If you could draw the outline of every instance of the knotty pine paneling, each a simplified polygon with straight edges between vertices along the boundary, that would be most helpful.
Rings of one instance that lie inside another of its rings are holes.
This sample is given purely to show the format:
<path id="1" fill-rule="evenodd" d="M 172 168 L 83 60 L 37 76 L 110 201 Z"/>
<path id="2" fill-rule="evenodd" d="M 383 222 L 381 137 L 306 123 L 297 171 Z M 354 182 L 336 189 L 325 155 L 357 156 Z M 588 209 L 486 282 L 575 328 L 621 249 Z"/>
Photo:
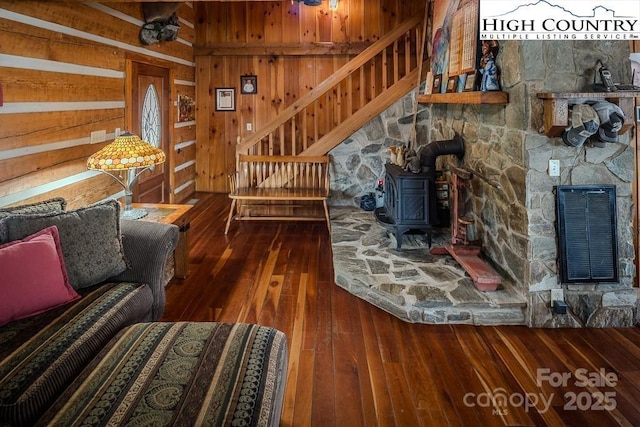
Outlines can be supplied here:
<path id="1" fill-rule="evenodd" d="M 270 55 L 251 55 L 240 52 L 234 55 L 208 54 L 196 57 L 197 69 L 197 169 L 196 186 L 198 191 L 225 192 L 229 190 L 227 176 L 235 171 L 235 148 L 238 136 L 245 137 L 252 133 L 246 130 L 246 124 L 251 123 L 254 130 L 267 123 L 354 57 L 346 54 Z M 204 49 L 226 43 L 243 43 L 257 47 L 269 43 L 294 47 L 304 43 L 373 43 L 401 22 L 424 11 L 425 0 L 341 0 L 336 11 L 329 10 L 328 0 L 315 8 L 301 3 L 285 0 L 268 2 L 194 2 L 195 13 L 198 18 L 195 47 Z M 305 136 L 302 144 L 311 144 L 315 139 L 314 128 L 322 132 L 332 123 L 339 123 L 352 112 L 360 107 L 361 102 L 344 101 L 346 93 L 357 92 L 364 99 L 379 91 L 385 82 L 381 76 L 374 86 L 360 87 L 360 76 L 355 76 L 350 83 L 337 87 L 334 93 L 309 107 L 294 129 L 287 123 L 283 136 L 260 148 L 263 154 L 291 153 L 292 132 Z M 215 112 L 215 87 L 236 87 L 236 112 Z M 258 78 L 258 95 L 240 95 L 240 78 L 241 74 L 255 74 Z M 374 71 L 378 77 L 386 64 L 379 63 Z"/>
<path id="2" fill-rule="evenodd" d="M 24 203 L 59 196 L 67 198 L 69 209 L 121 194 L 123 189 L 109 177 L 87 173 L 86 158 L 114 139 L 116 127 L 125 130 L 127 121 L 126 89 L 126 68 L 127 58 L 171 68 L 172 72 L 169 123 L 171 145 L 196 140 L 196 125 L 174 127 L 177 116 L 177 94 L 184 94 L 196 99 L 194 56 L 192 43 L 196 40 L 196 15 L 191 4 L 184 4 L 178 11 L 181 28 L 178 34 L 180 41 L 166 42 L 144 47 L 139 40 L 140 23 L 144 20 L 140 3 L 130 3 L 28 2 L 8 0 L 0 3 L 0 77 L 4 94 L 4 107 L 0 107 L 0 205 Z M 195 169 L 192 165 L 179 169 L 179 178 L 171 176 L 172 194 L 177 186 L 185 186 L 179 194 L 181 200 L 188 200 L 194 192 Z M 168 154 L 168 165 L 173 168 L 196 160 L 194 145 L 176 152 L 173 148 Z M 107 142 L 90 145 L 90 133 L 106 129 Z M 110 103 L 109 108 L 99 108 L 103 103 Z"/>

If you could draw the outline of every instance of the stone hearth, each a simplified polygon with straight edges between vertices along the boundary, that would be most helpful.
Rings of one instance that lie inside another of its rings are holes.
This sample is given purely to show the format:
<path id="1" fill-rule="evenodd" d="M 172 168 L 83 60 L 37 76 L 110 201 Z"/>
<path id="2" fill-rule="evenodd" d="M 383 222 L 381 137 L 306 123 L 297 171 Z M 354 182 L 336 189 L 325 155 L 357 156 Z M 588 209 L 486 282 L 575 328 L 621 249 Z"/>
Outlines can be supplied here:
<path id="1" fill-rule="evenodd" d="M 353 207 L 333 207 L 331 211 L 333 259 L 336 283 L 351 293 L 406 321 L 418 323 L 437 324 L 515 325 L 525 324 L 526 299 L 517 293 L 509 283 L 502 283 L 496 292 L 482 292 L 476 290 L 471 279 L 461 267 L 450 256 L 434 256 L 429 253 L 424 235 L 405 235 L 401 251 L 396 250 L 395 236 L 378 223 L 373 214 Z M 432 245 L 436 246 L 449 240 L 449 229 L 434 228 Z"/>

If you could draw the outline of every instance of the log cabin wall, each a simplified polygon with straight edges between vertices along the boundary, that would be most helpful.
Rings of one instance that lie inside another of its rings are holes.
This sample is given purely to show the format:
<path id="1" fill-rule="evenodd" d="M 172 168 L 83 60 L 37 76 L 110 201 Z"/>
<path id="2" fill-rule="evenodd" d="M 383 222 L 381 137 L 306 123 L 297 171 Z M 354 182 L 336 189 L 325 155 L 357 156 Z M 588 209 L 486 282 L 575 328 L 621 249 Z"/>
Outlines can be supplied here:
<path id="1" fill-rule="evenodd" d="M 184 4 L 178 10 L 180 25 L 178 40 L 145 46 L 138 40 L 143 18 L 141 3 L 80 3 L 4 1 L 0 2 L 0 80 L 3 96 L 0 103 L 0 206 L 28 203 L 56 196 L 66 197 L 70 209 L 107 198 L 124 196 L 123 189 L 112 178 L 86 169 L 87 157 L 115 139 L 115 129 L 127 130 L 127 60 L 147 62 L 170 69 L 171 105 L 168 123 L 171 149 L 167 155 L 171 176 L 170 202 L 180 203 L 189 200 L 195 191 L 195 121 L 178 123 L 176 99 L 180 94 L 195 98 L 195 65 L 193 61 L 193 43 L 195 39 L 194 11 L 191 4 Z M 106 130 L 106 142 L 90 144 L 90 132 Z"/>
<path id="2" fill-rule="evenodd" d="M 235 149 L 238 139 L 248 135 L 247 123 L 251 123 L 252 131 L 260 128 L 383 35 L 408 18 L 424 11 L 425 0 L 340 0 L 336 10 L 331 10 L 327 0 L 319 6 L 307 6 L 302 3 L 286 0 L 270 2 L 217 2 L 195 3 L 197 19 L 195 48 L 197 92 L 196 96 L 197 148 L 197 167 L 196 190 L 201 191 L 228 192 L 227 175 L 235 171 Z M 309 114 L 308 122 L 319 121 L 318 127 L 322 129 L 322 122 L 332 120 L 340 122 L 346 105 L 340 103 L 340 94 L 334 94 L 333 99 L 327 99 Z M 215 88 L 231 87 L 236 89 L 236 111 L 216 111 Z M 240 94 L 240 80 L 242 75 L 257 75 L 258 94 L 253 95 Z M 366 97 L 371 88 L 360 88 L 357 83 L 343 90 L 362 91 L 361 96 Z"/>

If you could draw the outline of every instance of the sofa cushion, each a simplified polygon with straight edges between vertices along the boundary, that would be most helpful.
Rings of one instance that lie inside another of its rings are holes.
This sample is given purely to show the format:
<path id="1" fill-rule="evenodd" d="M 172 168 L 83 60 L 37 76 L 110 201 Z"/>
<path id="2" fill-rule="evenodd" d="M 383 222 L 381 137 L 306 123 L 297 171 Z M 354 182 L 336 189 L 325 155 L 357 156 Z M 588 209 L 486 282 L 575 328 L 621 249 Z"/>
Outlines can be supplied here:
<path id="1" fill-rule="evenodd" d="M 0 328 L 0 425 L 29 425 L 40 415 L 118 331 L 131 324 L 150 320 L 153 298 L 148 285 L 125 283 L 111 283 L 80 291 L 83 297 L 72 304 L 47 311 L 38 315 L 6 324 Z"/>
<path id="2" fill-rule="evenodd" d="M 273 328 L 260 325 L 241 323 L 187 322 L 168 323 L 157 322 L 137 324 L 127 328 L 111 341 L 35 425 L 134 425 L 219 426 L 279 426 L 287 368 L 287 347 L 285 334 Z"/>
<path id="3" fill-rule="evenodd" d="M 40 313 L 80 298 L 68 281 L 67 274 L 62 255 L 57 228 L 53 226 L 42 230 L 21 240 L 10 242 L 0 246 L 0 270 L 2 274 L 2 280 L 0 284 L 0 325 Z M 29 268 L 24 267 L 24 260 L 29 260 Z"/>
<path id="4" fill-rule="evenodd" d="M 33 215 L 13 215 L 0 220 L 0 229 L 5 228 L 7 241 L 17 240 L 44 228 L 54 225 L 58 228 L 64 259 L 70 282 L 75 289 L 79 289 L 97 284 L 124 271 L 127 267 L 122 246 L 120 231 L 120 204 L 114 200 L 99 203 L 67 212 Z"/>
<path id="5" fill-rule="evenodd" d="M 16 206 L 12 206 L 0 208 L 0 219 L 15 214 L 31 214 L 55 212 L 61 212 L 65 210 L 67 204 L 65 198 L 57 197 L 29 204 L 25 204 Z"/>

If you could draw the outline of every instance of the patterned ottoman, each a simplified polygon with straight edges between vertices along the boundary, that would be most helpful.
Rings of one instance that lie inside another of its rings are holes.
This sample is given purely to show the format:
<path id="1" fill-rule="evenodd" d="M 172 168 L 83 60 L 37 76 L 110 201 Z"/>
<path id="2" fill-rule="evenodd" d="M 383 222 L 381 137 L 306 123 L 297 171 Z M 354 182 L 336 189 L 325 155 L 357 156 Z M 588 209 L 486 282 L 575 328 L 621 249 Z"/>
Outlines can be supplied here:
<path id="1" fill-rule="evenodd" d="M 37 425 L 142 425 L 219 426 L 223 425 L 244 426 L 278 426 L 281 413 L 287 369 L 287 347 L 285 334 L 275 329 L 257 325 L 202 322 L 155 322 L 135 324 L 121 331 L 101 352 L 40 419 Z"/>

